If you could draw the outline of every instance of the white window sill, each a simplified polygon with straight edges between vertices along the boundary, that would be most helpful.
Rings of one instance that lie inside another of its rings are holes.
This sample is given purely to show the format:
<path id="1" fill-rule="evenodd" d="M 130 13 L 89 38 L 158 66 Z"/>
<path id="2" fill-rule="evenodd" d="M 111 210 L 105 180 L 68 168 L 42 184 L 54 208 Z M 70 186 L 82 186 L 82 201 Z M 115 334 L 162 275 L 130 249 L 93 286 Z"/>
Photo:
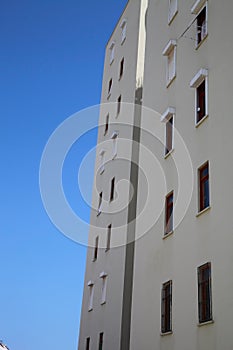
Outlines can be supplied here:
<path id="1" fill-rule="evenodd" d="M 209 206 L 207 207 L 201 211 L 196 214 L 196 217 L 199 217 L 200 216 L 211 209 L 211 206 Z"/>
<path id="2" fill-rule="evenodd" d="M 170 331 L 163 333 L 161 331 L 160 335 L 163 336 L 172 335 L 173 333 L 173 331 Z"/>
<path id="3" fill-rule="evenodd" d="M 201 41 L 197 44 L 196 45 L 195 49 L 198 50 L 198 49 L 206 39 L 208 36 L 208 32 Z"/>
<path id="4" fill-rule="evenodd" d="M 172 83 L 175 79 L 176 77 L 176 75 L 174 75 L 171 79 L 167 81 L 167 86 L 166 84 L 167 89 Z"/>
<path id="5" fill-rule="evenodd" d="M 210 320 L 205 322 L 199 323 L 197 323 L 197 326 L 200 327 L 207 325 L 213 324 L 214 322 L 214 320 Z"/>
<path id="6" fill-rule="evenodd" d="M 166 159 L 174 152 L 174 148 L 172 148 L 169 152 L 164 155 L 164 159 Z"/>
<path id="7" fill-rule="evenodd" d="M 195 126 L 196 128 L 200 126 L 208 117 L 208 114 L 204 116 L 200 121 L 195 124 Z"/>
<path id="8" fill-rule="evenodd" d="M 176 9 L 176 11 L 170 16 L 172 17 L 169 17 L 168 21 L 168 25 L 172 25 L 171 24 L 176 16 L 178 12 L 178 9 Z"/>
<path id="9" fill-rule="evenodd" d="M 171 236 L 174 232 L 174 230 L 171 231 L 167 233 L 165 233 L 164 232 L 163 239 L 165 239 Z"/>

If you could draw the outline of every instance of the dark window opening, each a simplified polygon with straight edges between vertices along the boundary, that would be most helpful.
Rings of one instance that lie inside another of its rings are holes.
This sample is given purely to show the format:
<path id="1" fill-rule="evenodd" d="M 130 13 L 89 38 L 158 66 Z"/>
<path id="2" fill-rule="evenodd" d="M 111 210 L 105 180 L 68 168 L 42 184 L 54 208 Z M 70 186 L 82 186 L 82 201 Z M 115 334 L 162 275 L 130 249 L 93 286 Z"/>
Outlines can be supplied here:
<path id="1" fill-rule="evenodd" d="M 86 350 L 89 350 L 90 348 L 90 337 L 86 338 Z"/>
<path id="2" fill-rule="evenodd" d="M 123 75 L 124 69 L 124 58 L 123 58 L 120 63 L 120 68 L 119 79 L 121 79 Z"/>
<path id="3" fill-rule="evenodd" d="M 167 154 L 172 150 L 173 146 L 173 117 L 171 117 L 166 123 L 166 143 L 165 154 Z"/>
<path id="4" fill-rule="evenodd" d="M 98 252 L 98 246 L 99 240 L 99 236 L 97 236 L 95 240 L 95 245 L 94 252 L 93 261 L 97 260 Z"/>
<path id="5" fill-rule="evenodd" d="M 197 88 L 197 119 L 196 117 L 197 124 L 206 114 L 206 91 L 205 93 L 206 88 L 205 79 Z"/>
<path id="6" fill-rule="evenodd" d="M 169 281 L 164 284 L 163 283 L 162 292 L 162 302 L 161 309 L 162 307 L 161 314 L 161 329 L 162 333 L 172 332 L 172 281 Z"/>
<path id="7" fill-rule="evenodd" d="M 207 162 L 206 164 L 202 166 L 199 170 L 199 210 L 201 211 L 208 207 L 209 207 L 210 202 L 209 199 L 209 167 Z"/>
<path id="8" fill-rule="evenodd" d="M 103 338 L 104 334 L 102 331 L 99 335 L 99 350 L 103 350 Z"/>
<path id="9" fill-rule="evenodd" d="M 111 180 L 111 184 L 110 197 L 110 201 L 113 201 L 114 199 L 115 184 L 115 177 Z"/>
<path id="10" fill-rule="evenodd" d="M 120 112 L 121 106 L 121 96 L 119 96 L 117 102 L 117 116 Z"/>
<path id="11" fill-rule="evenodd" d="M 112 224 L 108 225 L 107 232 L 107 240 L 106 247 L 106 251 L 110 250 L 111 235 L 111 233 L 112 225 L 110 225 Z"/>
<path id="12" fill-rule="evenodd" d="M 106 135 L 108 131 L 109 127 L 109 114 L 106 116 L 105 127 L 104 135 Z"/>
<path id="13" fill-rule="evenodd" d="M 206 7 L 204 7 L 202 11 L 201 11 L 197 17 L 197 45 L 204 39 L 207 33 L 207 24 L 206 11 Z"/>
<path id="14" fill-rule="evenodd" d="M 173 231 L 173 192 L 166 197 L 165 220 L 165 234 L 167 234 Z"/>
<path id="15" fill-rule="evenodd" d="M 212 315 L 211 294 L 211 263 L 206 263 L 198 268 L 198 303 L 199 319 L 199 323 L 207 322 L 208 321 L 212 320 Z"/>
<path id="16" fill-rule="evenodd" d="M 113 82 L 112 79 L 110 79 L 108 89 L 108 95 L 111 93 L 112 85 Z"/>

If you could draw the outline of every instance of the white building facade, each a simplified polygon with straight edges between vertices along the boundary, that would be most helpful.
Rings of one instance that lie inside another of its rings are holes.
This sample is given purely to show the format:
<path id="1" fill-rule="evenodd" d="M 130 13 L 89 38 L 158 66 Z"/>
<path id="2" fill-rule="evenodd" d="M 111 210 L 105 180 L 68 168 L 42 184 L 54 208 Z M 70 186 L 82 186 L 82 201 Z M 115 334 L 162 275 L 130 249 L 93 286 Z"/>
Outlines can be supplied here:
<path id="1" fill-rule="evenodd" d="M 98 209 L 92 211 L 79 342 L 79 349 L 132 350 L 151 349 L 172 350 L 233 350 L 233 340 L 231 331 L 233 320 L 233 277 L 232 273 L 233 255 L 233 241 L 231 216 L 233 192 L 232 184 L 233 170 L 231 153 L 233 149 L 231 99 L 233 91 L 231 62 L 233 58 L 232 25 L 233 2 L 212 0 L 156 0 L 130 0 L 127 5 L 107 45 L 103 83 L 96 165 L 96 180 L 93 193 L 93 207 Z"/>

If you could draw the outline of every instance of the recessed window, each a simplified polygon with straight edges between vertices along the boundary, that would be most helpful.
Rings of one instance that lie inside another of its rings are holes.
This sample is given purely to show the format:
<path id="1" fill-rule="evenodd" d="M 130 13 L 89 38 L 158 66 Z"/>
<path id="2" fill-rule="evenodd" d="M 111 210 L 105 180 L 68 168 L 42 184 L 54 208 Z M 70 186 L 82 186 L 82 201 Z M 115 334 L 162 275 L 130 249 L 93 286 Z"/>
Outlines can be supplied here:
<path id="1" fill-rule="evenodd" d="M 165 155 L 166 155 L 171 152 L 171 151 L 173 148 L 173 122 L 174 124 L 173 116 L 172 116 L 167 120 L 166 125 L 166 140 Z"/>
<path id="2" fill-rule="evenodd" d="M 192 6 L 191 12 L 196 15 L 196 46 L 198 47 L 203 40 L 204 40 L 208 33 L 207 28 L 207 2 L 203 0 L 197 0 L 193 7 Z"/>
<path id="3" fill-rule="evenodd" d="M 165 205 L 165 229 L 164 233 L 165 235 L 171 233 L 173 230 L 173 191 L 166 196 Z"/>
<path id="4" fill-rule="evenodd" d="M 121 95 L 120 95 L 117 100 L 117 115 L 121 114 L 120 113 L 121 107 L 121 102 L 122 98 Z"/>
<path id="5" fill-rule="evenodd" d="M 94 290 L 94 283 L 91 281 L 88 282 L 89 294 L 88 310 L 88 311 L 92 311 L 93 310 L 93 306 Z"/>
<path id="6" fill-rule="evenodd" d="M 111 182 L 110 197 L 110 201 L 113 201 L 114 200 L 115 188 L 115 178 L 116 177 L 112 178 Z"/>
<path id="7" fill-rule="evenodd" d="M 207 322 L 212 320 L 212 301 L 211 280 L 211 263 L 209 262 L 199 267 L 198 268 L 198 309 L 199 323 Z"/>
<path id="8" fill-rule="evenodd" d="M 127 28 L 127 24 L 126 20 L 123 20 L 121 24 L 121 44 L 123 44 L 126 38 Z"/>
<path id="9" fill-rule="evenodd" d="M 105 122 L 105 126 L 104 135 L 106 135 L 108 131 L 109 127 L 109 114 L 107 114 Z"/>
<path id="10" fill-rule="evenodd" d="M 169 4 L 168 19 L 168 20 L 169 25 L 177 13 L 178 12 L 177 1 L 178 0 L 169 0 Z"/>
<path id="11" fill-rule="evenodd" d="M 115 56 L 115 44 L 113 41 L 110 46 L 110 63 L 111 65 L 114 60 Z"/>
<path id="12" fill-rule="evenodd" d="M 102 202 L 103 192 L 100 192 L 99 195 L 98 212 L 97 214 L 98 216 L 101 212 L 101 210 Z"/>
<path id="13" fill-rule="evenodd" d="M 103 342 L 104 334 L 102 331 L 99 335 L 99 349 L 97 350 L 103 350 Z"/>
<path id="14" fill-rule="evenodd" d="M 119 79 L 119 81 L 122 77 L 124 72 L 124 58 L 123 58 L 120 63 Z"/>
<path id="15" fill-rule="evenodd" d="M 107 236 L 106 247 L 105 251 L 108 252 L 106 251 L 110 250 L 111 238 L 112 225 L 110 225 L 112 224 L 108 225 L 107 230 Z"/>
<path id="16" fill-rule="evenodd" d="M 89 337 L 87 338 L 86 339 L 86 347 L 85 348 L 86 350 L 90 350 L 90 337 Z"/>
<path id="17" fill-rule="evenodd" d="M 166 68 L 166 78 L 167 88 L 176 76 L 176 40 L 170 40 L 163 51 L 163 55 L 166 56 L 167 61 Z"/>
<path id="18" fill-rule="evenodd" d="M 208 75 L 208 70 L 202 68 L 195 76 L 190 83 L 191 87 L 195 88 L 195 114 L 196 124 L 199 125 L 199 124 L 203 119 L 207 117 L 208 113 L 208 83 L 207 79 Z"/>
<path id="19" fill-rule="evenodd" d="M 108 88 L 108 96 L 107 97 L 109 98 L 111 94 L 112 86 L 113 82 L 112 77 L 109 81 Z"/>
<path id="20" fill-rule="evenodd" d="M 104 272 L 103 271 L 100 275 L 100 277 L 102 280 L 101 295 L 101 304 L 105 304 L 106 302 L 107 285 L 107 274 Z"/>
<path id="21" fill-rule="evenodd" d="M 116 131 L 114 131 L 111 138 L 112 140 L 112 159 L 115 159 L 117 155 L 117 146 L 118 132 Z"/>
<path id="22" fill-rule="evenodd" d="M 96 261 L 98 256 L 98 247 L 99 241 L 99 237 L 98 235 L 95 239 L 95 244 L 93 257 L 93 261 Z"/>
<path id="23" fill-rule="evenodd" d="M 161 332 L 163 333 L 167 333 L 172 331 L 172 281 L 167 281 L 169 282 L 164 283 L 162 287 L 162 293 L 161 312 Z"/>
<path id="24" fill-rule="evenodd" d="M 103 173 L 105 169 L 105 150 L 101 150 L 100 153 L 100 174 L 104 174 Z"/>
<path id="25" fill-rule="evenodd" d="M 209 188 L 209 166 L 208 162 L 206 163 L 198 169 L 199 181 L 199 212 L 203 210 L 208 207 L 209 207 L 210 203 Z"/>

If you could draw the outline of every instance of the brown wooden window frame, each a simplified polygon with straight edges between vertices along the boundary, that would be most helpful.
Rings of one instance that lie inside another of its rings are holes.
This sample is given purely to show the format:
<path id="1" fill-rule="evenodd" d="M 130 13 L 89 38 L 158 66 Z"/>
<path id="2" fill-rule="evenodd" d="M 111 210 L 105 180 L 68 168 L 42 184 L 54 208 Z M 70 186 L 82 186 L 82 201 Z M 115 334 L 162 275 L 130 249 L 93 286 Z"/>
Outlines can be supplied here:
<path id="1" fill-rule="evenodd" d="M 165 201 L 165 226 L 164 235 L 166 235 L 172 232 L 173 232 L 173 218 L 174 200 L 174 191 L 172 191 L 166 196 Z"/>
<path id="2" fill-rule="evenodd" d="M 172 332 L 172 282 L 171 280 L 166 282 L 162 285 L 161 300 L 161 333 L 163 334 Z"/>
<path id="3" fill-rule="evenodd" d="M 198 319 L 200 324 L 203 323 L 208 322 L 213 320 L 212 313 L 212 291 L 211 270 L 211 264 L 212 263 L 208 262 L 203 265 L 199 266 L 197 270 L 198 278 Z"/>
<path id="4" fill-rule="evenodd" d="M 207 101 L 206 100 L 206 79 L 205 79 L 197 86 L 196 91 L 196 124 L 197 124 L 205 117 L 207 113 L 206 112 L 207 107 L 206 104 Z"/>
<path id="5" fill-rule="evenodd" d="M 202 165 L 198 170 L 198 175 L 199 195 L 199 213 L 210 206 L 210 195 L 209 176 L 209 163 L 208 161 Z M 205 173 L 206 171 L 206 175 Z M 207 187 L 206 185 L 207 183 Z"/>

